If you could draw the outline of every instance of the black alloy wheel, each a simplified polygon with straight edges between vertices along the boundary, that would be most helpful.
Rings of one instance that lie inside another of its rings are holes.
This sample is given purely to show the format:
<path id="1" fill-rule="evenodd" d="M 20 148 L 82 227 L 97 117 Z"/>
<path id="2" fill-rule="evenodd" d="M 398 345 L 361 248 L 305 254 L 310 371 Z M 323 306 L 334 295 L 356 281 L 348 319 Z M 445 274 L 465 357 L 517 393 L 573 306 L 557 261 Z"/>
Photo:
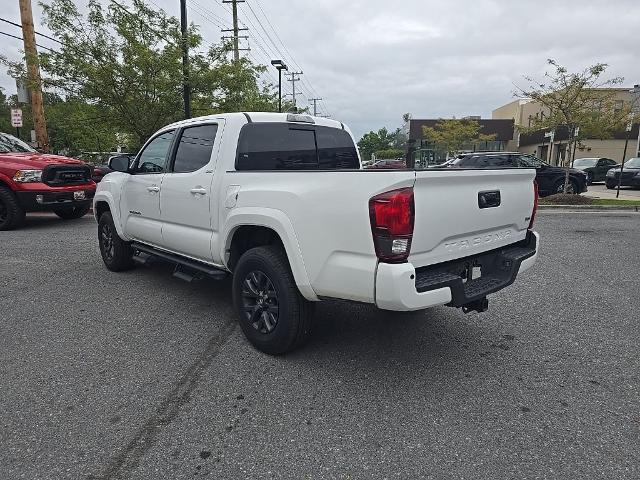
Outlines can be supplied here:
<path id="1" fill-rule="evenodd" d="M 277 292 L 270 278 L 263 272 L 259 270 L 252 270 L 245 277 L 242 288 L 242 303 L 245 320 L 255 329 L 263 334 L 269 334 L 273 332 L 278 324 L 279 312 L 279 304 Z"/>
<path id="2" fill-rule="evenodd" d="M 102 241 L 102 250 L 106 260 L 113 260 L 115 253 L 114 234 L 113 229 L 110 224 L 105 222 L 101 226 L 100 232 L 100 236 Z"/>

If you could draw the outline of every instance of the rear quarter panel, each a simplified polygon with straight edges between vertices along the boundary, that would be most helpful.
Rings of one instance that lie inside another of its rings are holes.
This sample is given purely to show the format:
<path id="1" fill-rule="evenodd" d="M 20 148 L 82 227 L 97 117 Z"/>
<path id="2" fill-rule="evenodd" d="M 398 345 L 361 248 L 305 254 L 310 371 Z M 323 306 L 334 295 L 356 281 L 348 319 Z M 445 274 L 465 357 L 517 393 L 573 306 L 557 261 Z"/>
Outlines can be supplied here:
<path id="1" fill-rule="evenodd" d="M 262 225 L 264 221 L 257 213 L 257 209 L 272 209 L 281 212 L 290 222 L 279 222 L 285 234 L 279 234 L 284 242 L 298 243 L 286 246 L 293 271 L 304 272 L 312 289 L 318 297 L 331 297 L 370 302 L 374 299 L 375 273 L 377 262 L 373 244 L 367 203 L 372 196 L 392 189 L 412 186 L 415 179 L 414 171 L 357 171 L 304 171 L 296 172 L 260 171 L 226 172 L 226 182 L 230 185 L 240 185 L 236 205 L 231 209 L 225 209 L 225 225 L 248 224 Z M 239 214 L 245 218 L 238 223 Z M 296 282 L 300 284 L 300 279 L 296 275 Z M 251 211 L 256 212 L 252 219 Z"/>

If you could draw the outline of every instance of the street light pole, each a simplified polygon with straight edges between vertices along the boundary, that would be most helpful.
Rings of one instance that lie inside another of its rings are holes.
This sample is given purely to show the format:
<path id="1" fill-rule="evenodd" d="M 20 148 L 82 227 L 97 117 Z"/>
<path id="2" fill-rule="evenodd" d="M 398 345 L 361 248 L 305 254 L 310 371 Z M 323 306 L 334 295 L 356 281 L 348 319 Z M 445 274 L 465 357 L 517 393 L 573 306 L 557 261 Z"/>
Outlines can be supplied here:
<path id="1" fill-rule="evenodd" d="M 282 113 L 282 90 L 281 86 L 282 74 L 282 70 L 288 71 L 287 65 L 281 60 L 272 60 L 271 63 L 278 71 L 278 111 Z"/>

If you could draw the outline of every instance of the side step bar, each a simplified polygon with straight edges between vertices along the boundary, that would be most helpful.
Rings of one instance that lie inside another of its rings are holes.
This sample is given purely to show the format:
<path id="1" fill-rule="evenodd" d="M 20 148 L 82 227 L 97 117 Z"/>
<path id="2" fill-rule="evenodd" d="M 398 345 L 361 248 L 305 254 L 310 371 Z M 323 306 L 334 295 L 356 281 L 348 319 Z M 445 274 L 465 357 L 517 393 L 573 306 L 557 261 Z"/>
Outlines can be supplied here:
<path id="1" fill-rule="evenodd" d="M 156 259 L 176 265 L 173 275 L 177 278 L 190 282 L 205 275 L 217 280 L 221 280 L 227 277 L 228 273 L 226 271 L 198 261 L 182 257 L 178 255 L 163 251 L 154 248 L 137 242 L 133 242 L 132 247 L 135 253 L 133 258 L 136 263 L 147 265 Z"/>

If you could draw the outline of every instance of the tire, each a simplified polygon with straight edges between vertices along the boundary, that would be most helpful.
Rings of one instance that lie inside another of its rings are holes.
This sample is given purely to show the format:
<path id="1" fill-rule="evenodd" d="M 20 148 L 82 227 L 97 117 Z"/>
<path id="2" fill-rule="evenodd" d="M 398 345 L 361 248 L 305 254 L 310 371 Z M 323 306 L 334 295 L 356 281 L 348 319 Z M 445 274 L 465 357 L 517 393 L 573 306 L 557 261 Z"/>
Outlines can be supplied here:
<path id="1" fill-rule="evenodd" d="M 608 181 L 605 181 L 605 185 L 607 189 L 615 189 L 617 185 L 617 183 Z"/>
<path id="2" fill-rule="evenodd" d="M 90 208 L 90 204 L 83 206 L 78 206 L 69 208 L 54 210 L 55 214 L 62 219 L 66 220 L 77 219 L 82 217 L 87 214 Z"/>
<path id="3" fill-rule="evenodd" d="M 11 190 L 3 186 L 0 186 L 0 231 L 11 230 L 20 227 L 24 223 L 25 217 L 25 212 L 19 203 L 17 198 Z"/>
<path id="4" fill-rule="evenodd" d="M 110 212 L 106 212 L 101 215 L 98 224 L 98 237 L 100 252 L 104 263 L 107 269 L 115 272 L 127 270 L 132 268 L 134 264 L 133 259 L 133 252 L 130 243 L 121 239 L 118 235 Z"/>
<path id="5" fill-rule="evenodd" d="M 295 283 L 288 260 L 282 249 L 274 246 L 265 246 L 251 249 L 244 253 L 239 260 L 234 271 L 232 294 L 240 325 L 246 337 L 255 348 L 270 355 L 284 354 L 302 346 L 310 337 L 313 311 L 313 303 L 306 300 L 300 293 Z"/>
<path id="6" fill-rule="evenodd" d="M 578 191 L 578 187 L 575 181 L 570 178 L 568 184 L 567 194 L 574 194 Z M 554 192 L 557 194 L 561 194 L 563 193 L 564 185 L 564 178 L 560 179 L 562 180 L 557 181 L 555 185 L 554 186 Z"/>
<path id="7" fill-rule="evenodd" d="M 587 174 L 587 181 L 586 179 L 587 185 L 592 185 L 594 181 L 594 178 L 593 173 L 589 172 Z"/>

